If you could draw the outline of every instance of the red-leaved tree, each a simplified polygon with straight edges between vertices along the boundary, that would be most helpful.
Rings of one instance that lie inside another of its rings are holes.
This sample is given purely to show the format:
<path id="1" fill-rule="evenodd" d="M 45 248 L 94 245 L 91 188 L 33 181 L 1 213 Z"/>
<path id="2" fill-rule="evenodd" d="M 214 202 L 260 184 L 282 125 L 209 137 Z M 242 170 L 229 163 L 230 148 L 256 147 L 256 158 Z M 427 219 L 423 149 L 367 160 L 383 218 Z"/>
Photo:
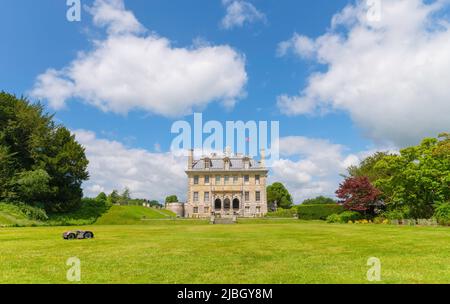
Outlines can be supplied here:
<path id="1" fill-rule="evenodd" d="M 363 177 L 350 177 L 346 178 L 344 182 L 340 184 L 339 188 L 336 192 L 337 197 L 338 197 L 345 208 L 352 211 L 356 211 L 360 212 L 373 214 L 376 207 L 380 206 L 381 202 L 380 201 L 381 191 L 374 187 L 371 183 L 367 177 L 361 176 Z"/>

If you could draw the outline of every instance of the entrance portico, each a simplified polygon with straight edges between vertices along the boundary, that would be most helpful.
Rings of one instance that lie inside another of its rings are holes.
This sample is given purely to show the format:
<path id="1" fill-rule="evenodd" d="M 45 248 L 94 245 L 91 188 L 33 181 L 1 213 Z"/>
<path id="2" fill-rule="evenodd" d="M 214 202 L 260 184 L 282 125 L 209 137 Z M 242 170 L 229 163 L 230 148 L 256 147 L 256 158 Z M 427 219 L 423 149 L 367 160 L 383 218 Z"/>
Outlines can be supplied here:
<path id="1" fill-rule="evenodd" d="M 214 214 L 219 216 L 222 215 L 243 215 L 244 213 L 243 207 L 241 203 L 242 199 L 242 194 L 230 193 L 213 193 L 213 205 L 211 209 L 214 213 Z"/>

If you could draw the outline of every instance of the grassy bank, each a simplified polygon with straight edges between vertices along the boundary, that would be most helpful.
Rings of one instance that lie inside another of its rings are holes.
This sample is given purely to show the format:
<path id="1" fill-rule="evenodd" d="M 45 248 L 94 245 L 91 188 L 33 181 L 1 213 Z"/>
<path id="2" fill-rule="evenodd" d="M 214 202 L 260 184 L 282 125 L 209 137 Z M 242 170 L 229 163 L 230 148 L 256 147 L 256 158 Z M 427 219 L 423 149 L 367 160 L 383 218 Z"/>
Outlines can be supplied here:
<path id="1" fill-rule="evenodd" d="M 114 224 L 120 224 L 124 225 L 133 224 L 144 224 L 143 220 L 154 219 L 169 219 L 176 216 L 172 211 L 151 208 L 147 208 L 140 206 L 110 206 L 104 201 L 92 199 L 83 199 L 82 204 L 80 208 L 72 212 L 46 215 L 41 209 L 25 206 L 20 207 L 14 204 L 0 203 L 0 227 L 16 227 L 39 226 L 73 226 L 90 225 L 96 223 L 105 225 Z M 29 209 L 32 211 L 41 211 L 46 218 L 37 218 L 25 212 Z"/>

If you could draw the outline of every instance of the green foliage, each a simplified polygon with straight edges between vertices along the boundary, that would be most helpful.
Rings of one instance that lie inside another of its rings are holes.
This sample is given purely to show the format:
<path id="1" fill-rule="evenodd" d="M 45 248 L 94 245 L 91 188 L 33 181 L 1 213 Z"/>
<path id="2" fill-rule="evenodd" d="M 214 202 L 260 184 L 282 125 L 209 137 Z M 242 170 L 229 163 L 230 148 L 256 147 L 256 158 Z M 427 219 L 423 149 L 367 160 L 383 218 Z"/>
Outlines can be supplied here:
<path id="1" fill-rule="evenodd" d="M 267 213 L 266 217 L 283 218 L 290 218 L 294 217 L 297 213 L 297 208 L 292 208 L 288 209 L 278 208 L 277 211 Z"/>
<path id="2" fill-rule="evenodd" d="M 150 201 L 149 202 L 150 206 L 153 207 L 162 207 L 162 204 L 158 203 L 160 202 L 156 200 L 152 200 Z"/>
<path id="3" fill-rule="evenodd" d="M 406 148 L 401 150 L 399 155 L 391 155 L 384 158 L 374 167 L 382 173 L 388 172 L 385 177 L 375 181 L 375 185 L 384 193 L 385 200 L 389 210 L 408 208 L 411 218 L 428 218 L 432 216 L 434 212 L 434 206 L 450 201 L 450 138 L 449 134 L 441 134 L 439 138 L 425 138 L 420 145 Z"/>
<path id="4" fill-rule="evenodd" d="M 391 220 L 399 220 L 404 219 L 409 217 L 407 211 L 399 209 L 396 209 L 392 210 L 386 211 L 381 215 L 385 218 Z"/>
<path id="5" fill-rule="evenodd" d="M 302 204 L 305 205 L 326 204 L 334 204 L 338 203 L 333 199 L 328 197 L 321 196 L 317 196 L 319 197 L 304 200 Z"/>
<path id="6" fill-rule="evenodd" d="M 131 192 L 129 188 L 127 187 L 126 187 L 120 196 L 121 203 L 125 203 L 123 204 L 129 203 L 127 202 L 131 200 Z"/>
<path id="7" fill-rule="evenodd" d="M 376 152 L 376 153 L 366 158 L 357 166 L 350 166 L 347 170 L 350 177 L 367 177 L 371 183 L 381 178 L 387 177 L 389 172 L 385 171 L 381 171 L 376 168 L 377 164 L 381 161 L 387 158 L 390 154 L 386 152 Z"/>
<path id="8" fill-rule="evenodd" d="M 275 182 L 267 187 L 267 201 L 269 205 L 269 206 L 276 203 L 277 207 L 288 209 L 292 207 L 293 206 L 293 202 L 292 197 L 288 191 L 283 184 L 279 182 Z"/>
<path id="9" fill-rule="evenodd" d="M 119 203 L 120 197 L 120 196 L 117 190 L 113 190 L 109 196 L 108 195 L 108 200 L 110 203 L 110 204 L 114 205 Z"/>
<path id="10" fill-rule="evenodd" d="M 52 192 L 49 185 L 50 180 L 50 176 L 46 171 L 42 169 L 31 171 L 25 171 L 17 174 L 17 176 L 14 180 L 15 187 L 15 191 L 19 200 L 27 202 L 34 205 L 38 204 L 44 201 Z"/>
<path id="11" fill-rule="evenodd" d="M 341 219 L 339 215 L 339 214 L 334 213 L 334 214 L 329 215 L 326 219 L 327 222 L 330 223 L 341 223 Z"/>
<path id="12" fill-rule="evenodd" d="M 0 200 L 9 202 L 22 201 L 27 204 L 43 206 L 48 212 L 61 212 L 74 209 L 79 206 L 82 195 L 81 184 L 88 178 L 87 167 L 88 162 L 85 156 L 84 148 L 75 141 L 75 137 L 64 127 L 53 122 L 53 117 L 45 113 L 41 104 L 32 104 L 23 98 L 19 99 L 12 95 L 1 92 L 0 97 Z"/>
<path id="13" fill-rule="evenodd" d="M 107 201 L 108 199 L 107 195 L 103 192 L 101 192 L 101 194 L 100 192 L 96 198 L 98 200 Z"/>
<path id="14" fill-rule="evenodd" d="M 450 203 L 443 203 L 445 204 L 440 204 L 435 210 L 434 217 L 438 220 L 439 224 L 444 225 L 449 225 L 450 223 Z"/>
<path id="15" fill-rule="evenodd" d="M 306 220 L 326 220 L 329 215 L 336 213 L 340 213 L 344 211 L 344 209 L 341 205 L 335 204 L 318 204 L 316 205 L 299 205 L 297 209 L 299 219 Z"/>
<path id="16" fill-rule="evenodd" d="M 350 221 L 354 221 L 362 219 L 362 217 L 360 213 L 359 212 L 351 211 L 345 211 L 341 213 L 340 212 L 339 216 L 342 223 L 347 223 Z"/>
<path id="17" fill-rule="evenodd" d="M 46 210 L 40 209 L 42 208 L 35 207 L 21 203 L 0 203 L 0 210 L 4 212 L 8 212 L 13 215 L 15 215 L 19 217 L 23 217 L 29 219 L 27 220 L 45 221 L 49 218 L 48 217 L 45 211 Z"/>
<path id="18" fill-rule="evenodd" d="M 166 204 L 167 203 L 179 202 L 179 201 L 176 195 L 169 195 L 171 196 L 167 196 L 165 200 Z"/>
<path id="19" fill-rule="evenodd" d="M 329 215 L 326 220 L 327 220 L 328 223 L 347 223 L 350 221 L 354 222 L 355 221 L 359 220 L 362 218 L 360 213 L 359 212 L 351 211 L 345 211 L 343 212 L 337 215 L 337 213 Z"/>

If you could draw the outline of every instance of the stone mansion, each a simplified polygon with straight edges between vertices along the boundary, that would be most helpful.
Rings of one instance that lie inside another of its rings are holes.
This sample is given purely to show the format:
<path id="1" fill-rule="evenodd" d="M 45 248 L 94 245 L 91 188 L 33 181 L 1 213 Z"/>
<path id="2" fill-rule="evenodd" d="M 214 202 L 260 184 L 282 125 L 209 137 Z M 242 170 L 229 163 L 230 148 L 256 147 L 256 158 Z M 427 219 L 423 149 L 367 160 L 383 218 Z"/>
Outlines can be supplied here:
<path id="1" fill-rule="evenodd" d="M 193 155 L 193 150 L 189 152 L 187 168 L 186 172 L 188 179 L 188 184 L 187 201 L 182 208 L 184 217 L 195 218 L 206 218 L 214 215 L 217 217 L 234 216 L 243 217 L 259 217 L 263 216 L 267 213 L 266 180 L 268 171 L 265 165 L 265 159 L 264 150 L 261 151 L 261 161 L 256 161 L 248 156 L 240 155 L 232 155 L 228 148 L 226 153 L 220 156 L 214 153 L 196 160 Z"/>

